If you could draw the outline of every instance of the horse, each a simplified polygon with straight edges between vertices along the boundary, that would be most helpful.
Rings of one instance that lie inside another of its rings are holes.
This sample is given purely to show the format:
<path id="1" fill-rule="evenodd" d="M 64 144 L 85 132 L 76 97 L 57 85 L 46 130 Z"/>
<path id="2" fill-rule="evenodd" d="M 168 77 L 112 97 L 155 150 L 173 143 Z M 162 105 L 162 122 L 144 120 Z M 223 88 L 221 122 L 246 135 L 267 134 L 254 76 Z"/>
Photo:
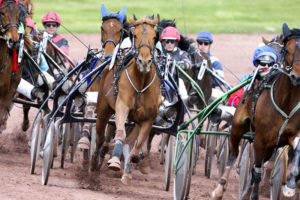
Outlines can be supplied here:
<path id="1" fill-rule="evenodd" d="M 16 91 L 18 85 L 21 79 L 23 59 L 18 63 L 18 46 L 20 41 L 20 37 L 18 33 L 19 23 L 25 23 L 26 12 L 23 4 L 17 0 L 14 1 L 10 0 L 2 0 L 0 3 L 0 61 L 0 99 L 1 103 L 0 108 L 0 132 L 5 128 L 12 101 L 12 99 Z"/>
<path id="2" fill-rule="evenodd" d="M 101 9 L 102 16 L 101 35 L 102 51 L 101 55 L 98 60 L 94 61 L 95 65 L 88 70 L 93 70 L 94 68 L 98 68 L 103 62 L 105 57 L 113 54 L 114 50 L 118 44 L 122 43 L 123 40 L 129 36 L 129 29 L 130 25 L 127 21 L 125 13 L 126 12 L 126 8 L 124 5 L 120 12 L 116 13 L 108 13 L 103 3 Z M 91 84 L 88 90 L 90 92 L 98 92 L 100 83 L 100 77 L 97 77 L 95 81 Z M 95 109 L 95 105 L 87 105 L 84 111 L 86 117 L 92 117 Z M 89 149 L 89 141 L 85 138 L 83 136 L 79 142 L 79 148 L 84 149 Z M 90 135 L 90 123 L 84 123 L 82 130 L 82 135 Z M 108 135 L 113 135 L 115 128 L 108 125 L 109 132 Z M 108 140 L 105 144 L 108 148 L 109 139 L 105 139 Z M 107 137 L 110 138 L 112 137 Z"/>
<path id="3" fill-rule="evenodd" d="M 255 132 L 254 141 L 254 153 L 255 151 L 254 165 L 250 174 L 250 182 L 243 193 L 247 194 L 246 190 L 250 188 L 250 184 L 253 186 L 252 199 L 259 199 L 259 185 L 263 171 L 263 165 L 272 155 L 275 149 L 285 145 L 289 145 L 295 149 L 295 162 L 291 171 L 291 177 L 288 181 L 283 192 L 284 195 L 290 197 L 294 195 L 296 186 L 295 180 L 298 174 L 299 156 L 300 147 L 299 140 L 300 126 L 299 121 L 300 113 L 299 109 L 300 105 L 300 62 L 300 53 L 299 46 L 300 30 L 296 29 L 290 30 L 285 22 L 282 27 L 283 33 L 283 39 L 277 42 L 283 45 L 281 51 L 283 55 L 278 67 L 271 72 L 264 78 L 262 84 L 255 84 L 253 90 L 249 90 L 244 96 L 238 106 L 232 121 L 232 129 L 230 137 L 230 150 L 228 162 L 225 170 L 222 176 L 219 180 L 219 184 L 212 193 L 211 199 L 222 199 L 230 172 L 239 152 L 239 144 L 244 133 L 251 131 Z M 257 101 L 252 99 L 258 96 Z"/>
<path id="4" fill-rule="evenodd" d="M 97 159 L 99 154 L 99 149 L 102 145 L 104 141 L 104 131 L 109 118 L 115 113 L 116 134 L 114 138 L 115 142 L 112 158 L 108 161 L 110 170 L 120 170 L 120 159 L 124 142 L 124 152 L 125 164 L 124 173 L 121 180 L 125 184 L 130 184 L 131 176 L 130 162 L 138 162 L 141 149 L 151 130 L 154 121 L 157 115 L 159 107 L 161 103 L 161 99 L 159 83 L 156 66 L 154 62 L 154 48 L 156 36 L 154 28 L 158 22 L 159 18 L 154 16 L 150 17 L 145 17 L 139 20 L 135 19 L 128 19 L 132 27 L 131 32 L 131 37 L 133 41 L 133 46 L 128 54 L 121 60 L 119 64 L 115 64 L 114 69 L 105 68 L 102 73 L 102 77 L 100 81 L 100 85 L 96 110 L 97 114 L 96 128 L 97 132 L 96 145 L 96 151 L 92 158 L 91 167 L 91 171 L 99 170 L 100 166 Z M 125 120 L 128 119 L 136 124 L 131 132 L 131 138 L 138 139 L 135 145 L 129 156 L 129 146 L 126 139 Z M 115 78 L 112 70 L 117 70 Z"/>

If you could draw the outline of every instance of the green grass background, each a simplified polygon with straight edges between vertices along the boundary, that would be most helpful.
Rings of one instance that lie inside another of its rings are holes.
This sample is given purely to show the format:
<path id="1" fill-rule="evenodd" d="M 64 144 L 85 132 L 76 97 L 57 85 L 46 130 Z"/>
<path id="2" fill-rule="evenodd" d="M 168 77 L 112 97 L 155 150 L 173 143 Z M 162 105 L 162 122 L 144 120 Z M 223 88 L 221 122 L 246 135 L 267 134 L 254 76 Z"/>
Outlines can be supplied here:
<path id="1" fill-rule="evenodd" d="M 38 28 L 42 28 L 41 19 L 44 14 L 49 11 L 55 11 L 59 13 L 62 19 L 62 23 L 71 31 L 75 33 L 99 33 L 101 24 L 101 12 L 100 10 L 101 4 L 105 4 L 108 12 L 116 12 L 120 10 L 124 4 L 127 6 L 127 17 L 132 17 L 134 13 L 138 19 L 143 16 L 148 15 L 159 14 L 161 18 L 170 19 L 176 19 L 177 27 L 181 33 L 196 33 L 202 30 L 207 30 L 213 33 L 280 33 L 283 22 L 287 22 L 290 28 L 300 28 L 300 20 L 299 0 L 66 0 L 32 0 L 34 5 L 34 20 Z M 61 27 L 59 33 L 66 33 L 65 29 Z"/>

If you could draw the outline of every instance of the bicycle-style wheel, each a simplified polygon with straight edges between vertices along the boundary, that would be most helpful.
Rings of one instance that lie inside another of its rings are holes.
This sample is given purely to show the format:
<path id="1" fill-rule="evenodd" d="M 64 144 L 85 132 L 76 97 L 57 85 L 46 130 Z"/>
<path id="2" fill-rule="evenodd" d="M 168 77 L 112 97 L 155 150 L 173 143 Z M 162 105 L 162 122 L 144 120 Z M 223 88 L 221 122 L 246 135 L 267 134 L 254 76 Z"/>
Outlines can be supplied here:
<path id="1" fill-rule="evenodd" d="M 188 150 L 188 159 L 185 161 L 188 162 L 188 166 L 187 179 L 185 189 L 184 199 L 188 199 L 190 189 L 191 181 L 193 173 L 194 167 L 194 163 L 195 163 L 197 159 L 195 153 L 196 155 L 196 149 L 197 145 L 195 140 L 197 135 L 194 135 L 194 136 L 193 140 L 190 141 L 190 145 L 186 148 L 190 148 Z M 192 153 L 192 155 L 189 154 Z"/>
<path id="2" fill-rule="evenodd" d="M 174 142 L 174 136 L 170 135 L 169 136 L 168 143 L 166 152 L 165 156 L 164 165 L 164 170 L 165 174 L 164 179 L 164 189 L 165 191 L 169 191 L 170 180 L 172 171 L 173 156 Z"/>
<path id="3" fill-rule="evenodd" d="M 271 180 L 271 181 L 270 200 L 279 200 L 281 199 L 282 191 L 282 185 L 284 178 L 285 180 L 286 173 L 286 169 L 287 157 L 287 153 L 288 149 L 286 148 L 281 148 L 277 150 L 276 157 L 277 158 L 274 164 L 275 164 L 272 175 Z M 281 154 L 281 151 L 285 151 L 283 152 Z"/>
<path id="4" fill-rule="evenodd" d="M 70 140 L 71 144 L 72 150 L 70 153 L 71 161 L 71 163 L 75 162 L 76 156 L 76 152 L 78 143 L 80 136 L 80 123 L 72 123 L 71 126 L 71 142 Z"/>
<path id="5" fill-rule="evenodd" d="M 188 150 L 189 152 L 189 147 L 186 147 L 185 151 L 184 152 L 179 160 L 178 164 L 176 169 L 174 169 L 174 199 L 176 200 L 180 200 L 185 198 L 185 192 L 188 175 L 189 159 L 189 155 Z M 176 161 L 180 155 L 181 152 L 186 144 L 186 140 L 185 139 L 181 139 L 178 143 L 178 149 L 176 157 Z"/>
<path id="6" fill-rule="evenodd" d="M 242 196 L 242 195 L 247 185 L 249 174 L 250 172 L 251 174 L 251 170 L 253 163 L 253 156 L 254 158 L 253 152 L 253 148 L 251 144 L 248 140 L 244 140 L 242 147 L 242 150 L 239 165 L 238 163 L 239 173 L 239 196 L 241 200 Z"/>
<path id="7" fill-rule="evenodd" d="M 217 141 L 217 136 L 215 135 L 208 135 L 207 137 L 207 141 L 206 143 L 207 145 L 205 159 L 205 176 L 209 178 L 209 180 L 212 176 L 213 170 L 214 170 L 215 160 L 216 147 Z M 211 126 L 210 131 L 216 130 L 217 129 L 213 126 Z"/>
<path id="8" fill-rule="evenodd" d="M 90 130 L 91 136 L 91 143 L 89 151 L 89 159 L 91 160 L 93 155 L 95 151 L 96 145 L 96 125 L 94 122 L 91 126 Z"/>
<path id="9" fill-rule="evenodd" d="M 42 111 L 37 118 L 37 119 L 33 128 L 31 139 L 30 154 L 31 160 L 31 164 L 30 173 L 33 174 L 34 174 L 35 169 L 35 165 L 37 160 L 39 156 L 40 146 L 41 140 L 42 122 Z"/>
<path id="10" fill-rule="evenodd" d="M 221 136 L 220 138 L 218 154 L 217 159 L 218 157 L 218 165 L 219 179 L 222 176 L 225 170 L 226 165 L 228 160 L 229 152 L 229 137 L 227 136 Z"/>
<path id="11" fill-rule="evenodd" d="M 70 123 L 66 123 L 62 125 L 63 127 L 62 137 L 61 154 L 61 168 L 64 168 L 65 156 L 66 158 L 67 153 L 70 143 L 70 132 L 71 130 Z"/>
<path id="12" fill-rule="evenodd" d="M 54 122 L 52 122 L 49 129 L 47 134 L 45 143 L 43 149 L 43 160 L 42 179 L 42 183 L 43 185 L 47 185 L 49 175 L 50 171 L 50 167 L 52 166 L 53 161 L 53 157 L 55 142 L 55 131 Z"/>

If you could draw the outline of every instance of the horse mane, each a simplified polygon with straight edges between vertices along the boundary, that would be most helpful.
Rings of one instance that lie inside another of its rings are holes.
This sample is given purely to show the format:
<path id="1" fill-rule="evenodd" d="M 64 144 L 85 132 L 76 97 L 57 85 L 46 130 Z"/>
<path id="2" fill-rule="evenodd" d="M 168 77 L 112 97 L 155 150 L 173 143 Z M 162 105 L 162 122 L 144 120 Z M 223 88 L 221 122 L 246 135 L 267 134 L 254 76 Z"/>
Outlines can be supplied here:
<path id="1" fill-rule="evenodd" d="M 283 39 L 284 35 L 283 37 L 283 34 L 279 34 L 281 35 L 278 35 L 274 38 L 269 41 L 271 42 L 277 42 Z"/>
<path id="2" fill-rule="evenodd" d="M 136 20 L 136 24 L 152 24 L 153 22 L 154 16 L 145 16 L 139 20 Z"/>
<path id="3" fill-rule="evenodd" d="M 157 40 L 159 40 L 162 32 L 165 27 L 171 26 L 176 28 L 176 23 L 175 19 L 171 20 L 167 19 L 163 19 L 158 23 L 156 31 L 157 36 Z M 178 47 L 183 50 L 189 52 L 191 52 L 195 50 L 195 49 L 196 48 L 191 45 L 194 41 L 191 39 L 189 39 L 181 34 L 180 35 L 181 38 L 179 44 L 178 42 Z"/>

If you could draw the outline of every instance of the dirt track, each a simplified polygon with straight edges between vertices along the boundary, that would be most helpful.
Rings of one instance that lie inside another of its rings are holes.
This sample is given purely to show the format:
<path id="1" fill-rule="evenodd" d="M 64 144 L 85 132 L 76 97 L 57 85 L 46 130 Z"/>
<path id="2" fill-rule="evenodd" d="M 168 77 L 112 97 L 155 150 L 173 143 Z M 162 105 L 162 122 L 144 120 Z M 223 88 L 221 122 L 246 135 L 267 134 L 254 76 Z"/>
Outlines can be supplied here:
<path id="1" fill-rule="evenodd" d="M 134 170 L 132 186 L 123 186 L 120 181 L 121 173 L 111 172 L 106 168 L 103 168 L 99 177 L 95 179 L 93 189 L 84 189 L 88 187 L 88 181 L 81 185 L 78 176 L 80 163 L 79 158 L 75 164 L 71 164 L 68 159 L 64 169 L 59 169 L 59 159 L 55 159 L 54 169 L 51 170 L 49 182 L 47 186 L 41 186 L 41 170 L 42 164 L 39 158 L 36 169 L 36 174 L 30 176 L 30 161 L 29 148 L 27 144 L 29 131 L 25 133 L 21 131 L 22 114 L 20 105 L 15 105 L 8 120 L 7 129 L 0 136 L 0 199 L 22 199 L 26 200 L 37 199 L 52 199 L 67 200 L 80 199 L 84 200 L 89 199 L 173 199 L 172 184 L 169 192 L 163 191 L 163 167 L 159 165 L 157 149 L 159 138 L 154 139 L 151 157 L 151 173 L 148 175 L 141 174 L 138 170 Z M 252 55 L 255 49 L 261 41 L 262 36 L 270 39 L 276 35 L 264 34 L 253 34 L 249 35 L 229 34 L 214 35 L 214 44 L 211 52 L 220 59 L 224 66 L 234 72 L 236 76 L 240 78 L 244 74 L 249 72 L 253 69 L 252 64 Z M 217 177 L 215 174 L 211 180 L 204 177 L 203 160 L 205 152 L 201 151 L 201 158 L 197 165 L 196 174 L 192 179 L 192 184 L 190 194 L 190 199 L 208 199 L 211 191 L 217 184 Z M 71 35 L 66 35 L 71 48 L 70 55 L 75 60 L 80 61 L 86 54 L 87 50 L 77 41 Z M 238 176 L 234 169 L 224 199 L 228 200 L 233 199 L 237 199 L 238 183 Z M 79 35 L 78 37 L 86 44 L 90 44 L 92 48 L 98 48 L 100 45 L 100 34 L 98 35 Z M 239 82 L 224 68 L 226 81 L 233 85 Z M 36 109 L 32 109 L 30 113 L 31 120 L 34 116 Z M 261 197 L 261 199 L 269 199 L 266 197 Z M 190 37 L 195 37 L 195 35 L 190 35 Z"/>

